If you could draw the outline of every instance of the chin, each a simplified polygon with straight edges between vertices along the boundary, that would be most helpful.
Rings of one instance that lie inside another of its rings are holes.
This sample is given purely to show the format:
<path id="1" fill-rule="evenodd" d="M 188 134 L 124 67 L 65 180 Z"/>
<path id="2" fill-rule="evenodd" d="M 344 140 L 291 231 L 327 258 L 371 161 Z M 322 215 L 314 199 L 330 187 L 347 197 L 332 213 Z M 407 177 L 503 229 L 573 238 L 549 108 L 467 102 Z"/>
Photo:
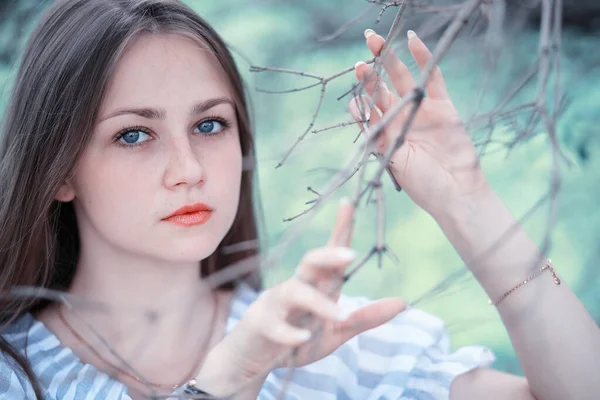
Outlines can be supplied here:
<path id="1" fill-rule="evenodd" d="M 220 242 L 216 240 L 197 239 L 195 240 L 178 240 L 175 242 L 170 242 L 167 248 L 164 248 L 164 253 L 161 258 L 164 258 L 170 262 L 179 263 L 190 263 L 199 262 L 204 259 L 205 259 L 215 252 Z"/>

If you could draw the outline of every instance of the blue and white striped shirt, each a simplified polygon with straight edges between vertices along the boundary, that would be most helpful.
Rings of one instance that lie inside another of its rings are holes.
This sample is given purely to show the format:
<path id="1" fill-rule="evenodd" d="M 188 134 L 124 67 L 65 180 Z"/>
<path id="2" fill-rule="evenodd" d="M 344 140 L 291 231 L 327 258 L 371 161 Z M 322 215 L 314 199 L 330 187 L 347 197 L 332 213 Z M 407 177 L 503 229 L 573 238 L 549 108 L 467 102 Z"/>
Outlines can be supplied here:
<path id="1" fill-rule="evenodd" d="M 441 320 L 431 315 L 410 307 L 385 325 L 360 334 L 323 359 L 295 370 L 285 392 L 285 400 L 309 399 L 314 400 L 377 400 L 445 400 L 449 398 L 449 388 L 454 377 L 476 367 L 490 365 L 495 357 L 484 347 L 465 347 L 451 353 L 449 337 Z M 28 358 L 44 392 L 45 400 L 65 400 L 102 399 L 130 400 L 126 386 L 88 364 L 83 364 L 70 349 L 62 346 L 57 337 L 39 321 L 26 313 L 3 333 L 4 338 Z M 0 399 L 18 400 L 35 398 L 32 388 L 25 375 L 14 368 L 5 355 L 0 355 Z M 226 328 L 228 333 L 235 326 L 258 293 L 245 284 L 240 284 L 235 291 Z M 263 386 L 258 398 L 262 400 L 276 400 L 286 378 L 286 369 L 282 368 L 270 373 Z M 341 295 L 340 306 L 349 312 L 367 303 L 368 299 Z M 181 388 L 174 395 L 182 393 Z"/>

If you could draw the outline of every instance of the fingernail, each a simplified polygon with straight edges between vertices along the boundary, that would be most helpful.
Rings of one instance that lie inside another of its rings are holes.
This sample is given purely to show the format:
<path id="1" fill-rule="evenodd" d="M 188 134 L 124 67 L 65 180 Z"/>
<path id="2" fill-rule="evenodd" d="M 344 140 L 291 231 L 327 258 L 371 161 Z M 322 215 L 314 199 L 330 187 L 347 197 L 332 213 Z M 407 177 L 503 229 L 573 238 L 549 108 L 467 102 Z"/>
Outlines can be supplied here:
<path id="1" fill-rule="evenodd" d="M 348 197 L 342 197 L 340 200 L 340 205 L 345 205 L 350 204 L 350 201 Z"/>
<path id="2" fill-rule="evenodd" d="M 417 37 L 416 33 L 412 30 L 408 30 L 407 32 L 407 36 L 409 40 L 414 37 Z"/>
<path id="3" fill-rule="evenodd" d="M 355 259 L 357 255 L 356 251 L 350 248 L 346 247 L 339 247 L 337 248 L 336 249 L 336 253 L 339 258 L 345 261 L 351 261 Z"/>
<path id="4" fill-rule="evenodd" d="M 365 64 L 366 66 L 366 63 L 362 61 L 358 61 L 355 65 L 354 67 L 355 71 L 360 65 Z"/>
<path id="5" fill-rule="evenodd" d="M 366 39 L 369 39 L 372 35 L 376 34 L 374 33 L 376 32 L 371 29 L 367 29 L 364 31 L 364 35 Z"/>

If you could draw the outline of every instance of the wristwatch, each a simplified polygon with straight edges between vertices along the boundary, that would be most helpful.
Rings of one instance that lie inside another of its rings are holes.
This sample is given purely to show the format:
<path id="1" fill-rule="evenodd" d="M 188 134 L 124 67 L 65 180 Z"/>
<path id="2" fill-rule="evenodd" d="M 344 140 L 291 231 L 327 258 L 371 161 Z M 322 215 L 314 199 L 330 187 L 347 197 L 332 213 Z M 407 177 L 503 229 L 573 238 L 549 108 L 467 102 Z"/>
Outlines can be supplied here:
<path id="1" fill-rule="evenodd" d="M 196 386 L 196 380 L 192 378 L 185 386 L 184 393 L 190 395 L 198 396 L 200 395 L 204 397 L 198 397 L 198 399 L 216 399 L 218 398 L 200 389 Z"/>

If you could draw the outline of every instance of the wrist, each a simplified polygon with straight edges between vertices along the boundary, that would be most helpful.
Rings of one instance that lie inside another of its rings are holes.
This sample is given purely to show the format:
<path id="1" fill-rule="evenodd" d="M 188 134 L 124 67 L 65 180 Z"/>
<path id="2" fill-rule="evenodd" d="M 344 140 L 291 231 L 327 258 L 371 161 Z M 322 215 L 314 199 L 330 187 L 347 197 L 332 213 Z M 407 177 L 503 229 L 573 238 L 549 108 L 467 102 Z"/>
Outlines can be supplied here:
<path id="1" fill-rule="evenodd" d="M 490 188 L 462 202 L 457 202 L 444 213 L 434 217 L 441 228 L 474 276 L 487 292 L 489 296 L 495 299 L 518 282 L 531 274 L 533 268 L 541 268 L 543 260 L 542 256 L 537 245 L 513 216 L 497 194 Z"/>
<path id="2" fill-rule="evenodd" d="M 496 193 L 490 187 L 455 202 L 442 213 L 434 216 L 436 221 L 466 264 L 477 277 L 501 265 L 503 270 L 514 268 L 518 270 L 540 256 L 536 246 Z"/>
<path id="3" fill-rule="evenodd" d="M 474 213 L 478 213 L 481 206 L 487 204 L 492 199 L 497 197 L 487 178 L 482 170 L 469 168 L 468 172 L 458 173 L 442 178 L 443 184 L 438 183 L 433 187 L 440 186 L 436 189 L 427 191 L 427 197 L 414 198 L 412 199 L 437 220 L 459 222 L 471 217 Z"/>
<path id="4" fill-rule="evenodd" d="M 489 214 L 491 209 L 498 209 L 504 207 L 502 202 L 490 185 L 486 185 L 466 196 L 462 196 L 451 201 L 448 201 L 446 205 L 430 213 L 442 229 L 456 227 L 465 229 L 469 226 L 474 226 L 476 222 L 481 221 L 481 217 L 486 214 Z"/>
<path id="5" fill-rule="evenodd" d="M 231 356 L 221 343 L 209 353 L 201 370 L 195 378 L 195 386 L 215 397 L 236 400 L 256 399 L 261 389 L 268 374 L 260 375 L 256 374 L 254 375 L 248 374 L 246 370 L 240 366 L 235 357 Z"/>

